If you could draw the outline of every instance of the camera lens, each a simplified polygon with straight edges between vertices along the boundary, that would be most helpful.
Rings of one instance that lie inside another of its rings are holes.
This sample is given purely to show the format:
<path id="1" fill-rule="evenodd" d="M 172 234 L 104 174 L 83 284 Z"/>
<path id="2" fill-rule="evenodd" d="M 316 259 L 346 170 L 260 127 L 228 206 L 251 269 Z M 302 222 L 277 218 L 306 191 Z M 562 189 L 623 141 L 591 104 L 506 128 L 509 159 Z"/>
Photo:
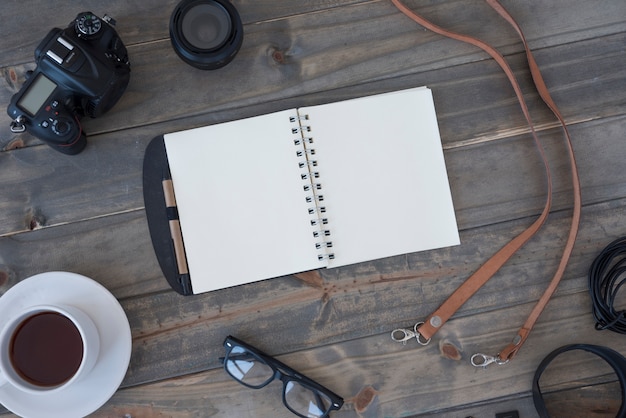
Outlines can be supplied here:
<path id="1" fill-rule="evenodd" d="M 172 14 L 170 22 L 170 35 L 173 48 L 183 61 L 197 68 L 208 70 L 216 69 L 224 66 L 232 60 L 240 48 L 243 38 L 243 29 L 240 17 L 233 5 L 227 0 L 182 0 Z"/>
<path id="2" fill-rule="evenodd" d="M 182 20 L 182 32 L 188 42 L 193 46 L 199 49 L 208 50 L 213 50 L 226 42 L 231 29 L 231 21 L 227 12 L 222 6 L 217 4 L 200 4 L 195 6 L 190 9 Z"/>

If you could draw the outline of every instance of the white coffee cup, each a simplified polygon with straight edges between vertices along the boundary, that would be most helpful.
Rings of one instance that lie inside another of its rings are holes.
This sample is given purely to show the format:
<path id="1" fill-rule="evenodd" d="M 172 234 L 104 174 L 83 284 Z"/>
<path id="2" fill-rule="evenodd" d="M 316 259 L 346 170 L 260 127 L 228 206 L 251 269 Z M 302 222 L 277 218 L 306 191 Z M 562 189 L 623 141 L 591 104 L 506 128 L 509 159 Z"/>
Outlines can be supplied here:
<path id="1" fill-rule="evenodd" d="M 98 359 L 100 348 L 100 340 L 97 328 L 89 316 L 81 310 L 73 306 L 56 304 L 29 307 L 9 320 L 0 332 L 0 386 L 11 385 L 25 392 L 36 394 L 47 394 L 64 389 L 78 381 L 89 373 Z"/>

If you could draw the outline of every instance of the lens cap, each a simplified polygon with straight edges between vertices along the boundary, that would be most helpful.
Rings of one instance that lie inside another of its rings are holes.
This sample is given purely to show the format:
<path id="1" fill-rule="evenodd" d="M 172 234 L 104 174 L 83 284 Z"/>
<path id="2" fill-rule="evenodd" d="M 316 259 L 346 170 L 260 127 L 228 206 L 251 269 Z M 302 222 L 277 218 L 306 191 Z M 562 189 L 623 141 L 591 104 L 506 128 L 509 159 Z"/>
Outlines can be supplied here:
<path id="1" fill-rule="evenodd" d="M 239 14 L 233 5 L 227 0 L 182 0 L 173 11 L 170 22 L 170 36 L 173 48 L 182 60 L 199 69 L 208 70 L 218 69 L 229 63 L 238 52 L 243 40 L 243 26 Z"/>

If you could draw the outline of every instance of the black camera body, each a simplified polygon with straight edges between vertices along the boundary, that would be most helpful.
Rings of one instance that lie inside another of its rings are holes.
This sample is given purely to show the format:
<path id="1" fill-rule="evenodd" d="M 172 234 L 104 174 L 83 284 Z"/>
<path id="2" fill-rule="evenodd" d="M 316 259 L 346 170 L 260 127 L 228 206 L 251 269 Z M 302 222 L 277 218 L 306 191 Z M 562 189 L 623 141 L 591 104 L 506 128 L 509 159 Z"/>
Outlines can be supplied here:
<path id="1" fill-rule="evenodd" d="M 66 154 L 76 154 L 82 151 L 86 144 L 86 136 L 81 127 L 80 119 L 85 116 L 96 118 L 111 109 L 123 94 L 130 80 L 130 65 L 126 48 L 113 27 L 115 22 L 107 16 L 100 18 L 89 12 L 79 13 L 66 29 L 53 28 L 39 44 L 35 52 L 36 66 L 18 93 L 13 96 L 7 110 L 8 114 L 14 120 L 11 125 L 11 132 L 22 132 L 26 130 L 59 151 Z"/>

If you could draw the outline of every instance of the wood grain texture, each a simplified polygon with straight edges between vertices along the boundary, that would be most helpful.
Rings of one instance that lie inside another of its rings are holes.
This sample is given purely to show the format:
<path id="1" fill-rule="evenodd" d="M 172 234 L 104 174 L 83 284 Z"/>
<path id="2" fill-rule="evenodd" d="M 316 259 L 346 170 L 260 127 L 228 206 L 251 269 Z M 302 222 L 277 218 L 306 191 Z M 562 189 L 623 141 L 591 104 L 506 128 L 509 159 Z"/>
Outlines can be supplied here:
<path id="1" fill-rule="evenodd" d="M 89 146 L 79 159 L 68 159 L 62 155 L 50 155 L 46 147 L 32 147 L 13 153 L 0 154 L 0 163 L 7 168 L 7 175 L 0 178 L 0 185 L 8 193 L 7 198 L 0 202 L 0 235 L 26 231 L 31 222 L 24 220 L 30 212 L 37 212 L 44 216 L 48 225 L 101 216 L 122 211 L 135 210 L 144 206 L 141 194 L 141 161 L 146 144 L 153 137 L 161 133 L 212 122 L 202 115 L 191 120 L 185 120 L 168 123 L 157 123 L 125 130 L 122 136 L 118 131 L 92 135 Z M 471 185 L 453 182 L 453 194 L 459 219 L 463 227 L 465 204 L 474 208 L 481 214 L 488 216 L 495 209 L 485 205 L 505 204 L 510 195 L 502 195 L 498 188 L 491 184 L 478 184 L 469 177 L 467 163 L 457 173 L 454 156 L 470 152 L 480 153 L 489 147 L 475 149 L 469 145 L 479 145 L 484 142 L 502 142 L 512 137 L 518 138 L 525 129 L 521 114 L 509 94 L 497 89 L 484 99 L 477 99 L 479 92 L 493 92 L 494 76 L 507 92 L 504 81 L 490 62 L 461 65 L 445 71 L 429 71 L 425 76 L 433 90 L 446 154 L 449 176 L 462 182 L 468 177 Z M 599 61 L 598 68 L 604 67 L 606 82 L 595 83 L 597 90 L 592 89 L 593 82 L 585 82 L 583 91 L 563 86 L 562 90 L 570 93 L 563 98 L 566 104 L 579 102 L 583 93 L 585 103 L 593 99 L 598 110 L 594 114 L 569 112 L 578 125 L 586 119 L 594 120 L 618 115 L 626 100 L 624 90 L 617 87 L 624 81 L 623 69 L 606 64 L 626 40 L 623 34 L 609 40 L 605 38 L 595 40 L 577 52 L 592 54 L 585 63 Z M 484 173 L 477 173 L 474 177 L 504 184 L 511 183 L 534 191 L 540 183 L 541 169 L 532 144 L 528 143 L 524 151 L 528 156 L 512 151 L 501 155 L 510 155 L 511 161 L 487 157 L 477 162 L 482 169 L 491 170 L 490 164 L 499 160 L 504 169 L 511 177 L 509 181 Z M 614 141 L 613 132 L 603 132 L 596 137 L 578 135 L 575 142 L 588 141 L 593 156 L 596 149 L 593 140 Z M 526 175 L 530 171 L 537 171 L 523 183 L 519 182 L 516 168 L 508 169 L 504 167 L 511 164 L 526 164 L 528 159 L 534 165 L 524 169 Z M 507 211 L 527 210 L 522 216 L 539 210 L 542 190 L 537 190 L 535 207 L 518 206 L 518 201 L 508 205 Z M 602 156 L 611 160 L 601 167 L 617 168 L 623 152 L 619 149 L 612 155 Z M 88 186 L 76 194 L 76 186 L 65 187 L 68 178 L 83 178 Z M 300 102 L 292 101 L 271 110 L 321 100 L 322 94 L 316 94 L 314 98 L 304 97 Z M 346 98 L 348 94 L 363 95 L 365 87 L 356 92 L 345 89 L 331 97 L 338 100 Z M 547 125 L 546 140 L 561 141 L 560 133 Z M 238 111 L 240 116 L 245 117 L 261 111 L 259 105 Z M 603 60 L 598 58 L 599 45 L 610 50 Z M 515 119 L 511 126 L 503 129 L 501 120 L 506 117 Z M 534 111 L 545 118 L 536 122 L 547 124 L 550 119 L 545 113 Z M 472 188 L 488 186 L 491 196 Z M 582 72 L 569 82 L 577 85 L 584 76 Z M 511 186 L 501 188 L 522 199 Z M 28 167 L 26 177 L 19 177 L 22 167 Z M 116 158 L 112 161 L 101 156 L 116 153 Z M 498 220 L 498 214 L 481 222 Z M 521 136 L 520 142 L 527 143 L 531 138 Z M 460 160 L 474 164 L 471 156 Z M 417 84 L 417 82 L 403 78 L 402 82 Z M 603 181 L 603 172 L 594 181 Z M 563 152 L 562 148 L 554 150 L 557 154 Z M 394 87 L 401 88 L 402 84 L 396 83 Z M 40 185 L 44 179 L 47 187 Z M 480 221 L 466 226 L 476 226 Z M 583 65 L 576 68 L 589 68 Z"/>
<path id="2" fill-rule="evenodd" d="M 570 221 L 571 191 L 562 135 L 549 112 L 535 94 L 517 35 L 481 0 L 407 0 L 407 4 L 437 23 L 479 37 L 501 49 L 519 78 L 554 172 L 554 209 L 542 231 L 453 317 L 427 347 L 391 342 L 390 331 L 423 319 L 492 254 L 535 219 L 545 198 L 545 175 L 512 90 L 496 65 L 477 49 L 429 33 L 399 13 L 388 0 L 233 0 L 244 21 L 245 41 L 235 60 L 222 70 L 206 72 L 187 67 L 172 50 L 168 36 L 169 16 L 177 1 L 163 0 L 62 3 L 37 0 L 4 1 L 0 31 L 0 104 L 7 104 L 34 65 L 33 50 L 52 26 L 64 27 L 80 10 L 111 14 L 129 51 L 132 66 L 131 83 L 119 103 L 107 115 L 83 122 L 90 142 L 84 153 L 71 157 L 56 153 L 29 134 L 10 134 L 8 115 L 0 114 L 0 295 L 23 279 L 43 271 L 68 270 L 94 278 L 118 297 L 129 319 L 134 340 L 130 366 L 121 388 L 93 417 L 291 417 L 280 401 L 280 386 L 277 382 L 262 390 L 249 390 L 230 379 L 219 364 L 224 336 L 231 334 L 250 342 L 344 396 L 347 404 L 332 417 L 495 417 L 495 413 L 518 409 L 521 417 L 536 417 L 529 388 L 537 364 L 553 349 L 572 342 L 604 345 L 626 354 L 624 336 L 594 331 L 586 285 L 587 268 L 600 250 L 613 239 L 626 234 L 626 71 L 626 3 L 622 1 L 563 0 L 524 2 L 501 0 L 524 30 L 552 94 L 569 124 L 580 170 L 584 205 L 581 230 L 564 279 L 520 354 L 509 365 L 476 370 L 468 362 L 475 351 L 492 355 L 509 342 L 543 291 L 558 262 Z M 145 146 L 156 135 L 290 108 L 346 99 L 422 85 L 432 88 L 461 239 L 461 246 L 388 258 L 335 269 L 302 273 L 190 297 L 178 296 L 166 286 L 153 253 L 143 206 L 141 169 Z M 615 377 L 592 358 L 557 361 L 545 389 L 554 417 L 612 417 L 620 401 Z"/>

